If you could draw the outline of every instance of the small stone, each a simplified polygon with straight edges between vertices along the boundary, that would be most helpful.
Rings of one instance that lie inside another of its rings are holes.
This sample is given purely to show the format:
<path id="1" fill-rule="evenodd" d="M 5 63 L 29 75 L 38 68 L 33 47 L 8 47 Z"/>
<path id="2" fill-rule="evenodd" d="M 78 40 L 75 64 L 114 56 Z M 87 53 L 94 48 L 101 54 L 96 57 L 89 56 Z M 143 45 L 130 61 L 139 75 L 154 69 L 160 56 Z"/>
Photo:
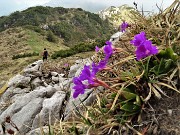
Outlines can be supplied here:
<path id="1" fill-rule="evenodd" d="M 51 72 L 51 76 L 57 77 L 58 75 L 58 73 L 56 72 Z"/>
<path id="2" fill-rule="evenodd" d="M 172 112 L 174 112 L 170 109 L 167 110 L 169 116 L 172 116 Z"/>
<path id="3" fill-rule="evenodd" d="M 52 76 L 52 81 L 56 82 L 55 83 L 59 82 L 59 77 L 56 77 Z"/>

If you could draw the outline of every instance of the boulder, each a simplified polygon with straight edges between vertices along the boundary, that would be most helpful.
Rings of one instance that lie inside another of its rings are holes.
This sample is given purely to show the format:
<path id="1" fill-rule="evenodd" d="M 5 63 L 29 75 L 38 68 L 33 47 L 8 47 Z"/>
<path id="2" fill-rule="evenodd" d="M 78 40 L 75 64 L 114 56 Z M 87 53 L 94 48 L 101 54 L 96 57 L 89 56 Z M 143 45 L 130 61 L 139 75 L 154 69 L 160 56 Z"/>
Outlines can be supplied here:
<path id="1" fill-rule="evenodd" d="M 43 104 L 44 99 L 52 97 L 52 96 L 57 90 L 54 88 L 50 86 L 46 87 L 42 87 L 42 86 L 37 88 L 29 93 L 28 93 L 20 98 L 14 99 L 14 103 L 12 103 L 5 111 L 4 110 L 0 116 L 0 123 L 3 122 L 4 118 L 5 118 L 8 116 L 9 116 L 13 119 L 12 120 L 17 126 L 22 134 L 26 133 L 32 129 L 28 127 L 30 127 L 32 126 L 33 120 L 37 114 L 41 111 Z"/>
<path id="2" fill-rule="evenodd" d="M 40 86 L 43 86 L 43 84 L 42 80 L 38 77 L 34 79 L 31 81 L 31 88 L 35 89 L 36 88 Z"/>
<path id="3" fill-rule="evenodd" d="M 42 126 L 50 124 L 50 125 L 54 123 L 56 119 L 57 120 L 61 118 L 60 117 L 59 114 L 66 95 L 65 92 L 61 91 L 57 91 L 51 98 L 48 98 L 43 101 L 43 105 L 41 110 L 39 114 L 38 113 L 33 121 L 32 127 L 33 129 L 39 127 L 39 121 L 41 126 Z"/>
<path id="4" fill-rule="evenodd" d="M 110 41 L 112 42 L 115 42 L 119 40 L 120 38 L 124 33 L 122 32 L 118 32 L 114 34 L 110 37 Z"/>
<path id="5" fill-rule="evenodd" d="M 42 76 L 42 72 L 40 71 L 42 71 L 41 67 L 43 63 L 43 62 L 44 61 L 41 60 L 37 61 L 33 63 L 26 67 L 23 71 L 25 76 L 30 76 L 34 77 L 34 76 L 38 77 Z"/>
<path id="6" fill-rule="evenodd" d="M 32 129 L 30 128 L 33 122 L 33 120 L 35 117 L 40 111 L 42 107 L 42 105 L 43 99 L 41 98 L 35 98 L 30 101 L 32 102 L 27 103 L 23 108 L 12 116 L 12 120 L 16 125 L 19 129 L 21 134 L 22 133 L 26 133 L 30 131 Z"/>
<path id="7" fill-rule="evenodd" d="M 29 92 L 30 92 L 30 88 L 23 88 L 25 89 L 11 87 L 9 88 L 8 88 L 2 96 L 0 101 L 3 101 L 5 103 L 10 102 L 8 103 L 12 102 L 10 103 L 16 102 L 14 101 L 18 98 L 20 98 Z"/>
<path id="8" fill-rule="evenodd" d="M 57 77 L 58 75 L 58 73 L 56 72 L 51 72 L 51 76 Z"/>
<path id="9" fill-rule="evenodd" d="M 30 77 L 27 77 L 19 74 L 15 76 L 16 77 L 11 78 L 9 82 L 8 83 L 8 87 L 14 87 L 12 86 L 22 88 L 27 88 L 29 86 L 31 79 Z"/>

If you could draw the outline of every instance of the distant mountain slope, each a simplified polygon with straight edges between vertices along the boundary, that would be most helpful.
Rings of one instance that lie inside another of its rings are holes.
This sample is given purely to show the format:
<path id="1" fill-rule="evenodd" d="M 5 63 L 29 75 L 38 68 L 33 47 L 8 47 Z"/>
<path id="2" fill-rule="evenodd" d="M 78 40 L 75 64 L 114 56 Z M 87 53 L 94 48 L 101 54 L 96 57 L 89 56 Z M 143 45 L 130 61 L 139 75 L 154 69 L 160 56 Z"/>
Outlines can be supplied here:
<path id="1" fill-rule="evenodd" d="M 9 77 L 16 74 L 22 70 L 27 64 L 31 63 L 36 60 L 41 59 L 42 59 L 42 55 L 41 54 L 44 48 L 45 48 L 49 51 L 50 55 L 54 52 L 58 50 L 69 48 L 63 45 L 63 42 L 60 38 L 56 43 L 50 42 L 46 39 L 46 33 L 42 34 L 25 28 L 19 27 L 15 27 L 17 28 L 10 28 L 2 32 L 0 32 L 0 76 L 0 82 L 4 80 L 5 81 L 7 81 Z M 21 58 L 17 59 L 11 59 L 15 56 L 26 54 L 24 55 L 34 54 L 32 53 L 36 53 L 36 56 L 26 57 Z"/>
<path id="2" fill-rule="evenodd" d="M 85 41 L 89 39 L 92 39 L 100 37 L 100 38 L 105 37 L 109 37 L 110 34 L 112 30 L 110 23 L 106 20 L 103 21 L 97 14 L 92 13 L 85 11 L 80 8 L 74 9 L 75 8 L 68 9 L 60 7 L 54 7 L 56 8 L 48 7 L 39 6 L 35 7 L 32 7 L 20 12 L 19 11 L 15 12 L 8 16 L 6 16 L 0 17 L 0 31 L 3 31 L 9 28 L 10 28 L 29 25 L 35 26 L 48 30 L 50 30 L 59 37 L 64 38 L 65 41 L 67 45 L 71 45 L 76 43 L 80 41 Z"/>
<path id="3" fill-rule="evenodd" d="M 128 22 L 135 22 L 133 21 L 137 18 L 135 16 L 139 14 L 134 8 L 130 7 L 127 5 L 123 5 L 119 7 L 112 6 L 106 9 L 99 11 L 98 13 L 100 17 L 100 18 L 105 19 L 107 19 L 116 26 L 120 26 L 118 25 L 121 24 L 123 20 L 127 21 Z"/>

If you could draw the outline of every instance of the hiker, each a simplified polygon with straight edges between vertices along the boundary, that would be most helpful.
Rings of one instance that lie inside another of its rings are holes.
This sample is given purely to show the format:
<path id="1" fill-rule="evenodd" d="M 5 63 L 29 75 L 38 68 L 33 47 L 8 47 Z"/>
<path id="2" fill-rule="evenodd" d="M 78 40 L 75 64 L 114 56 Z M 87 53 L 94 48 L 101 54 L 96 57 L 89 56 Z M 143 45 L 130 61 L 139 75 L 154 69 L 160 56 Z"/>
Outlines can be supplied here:
<path id="1" fill-rule="evenodd" d="M 44 48 L 43 57 L 43 61 L 46 60 L 47 60 L 48 54 L 48 50 L 47 52 L 46 48 Z"/>

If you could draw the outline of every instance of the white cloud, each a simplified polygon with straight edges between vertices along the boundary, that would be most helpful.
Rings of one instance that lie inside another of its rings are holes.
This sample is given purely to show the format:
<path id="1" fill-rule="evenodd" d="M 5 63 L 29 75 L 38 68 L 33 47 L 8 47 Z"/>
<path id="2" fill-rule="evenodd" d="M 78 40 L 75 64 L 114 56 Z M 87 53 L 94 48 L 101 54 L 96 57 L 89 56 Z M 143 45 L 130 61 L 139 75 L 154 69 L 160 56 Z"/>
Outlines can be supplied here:
<path id="1" fill-rule="evenodd" d="M 16 4 L 22 5 L 33 6 L 38 5 L 42 5 L 50 1 L 51 0 L 14 0 Z"/>
<path id="2" fill-rule="evenodd" d="M 106 8 L 110 6 L 120 6 L 126 4 L 131 5 L 129 6 L 134 6 L 133 3 L 134 2 L 136 2 L 138 5 L 138 9 L 141 9 L 143 7 L 144 10 L 151 11 L 157 11 L 156 2 L 160 7 L 161 5 L 165 8 L 169 6 L 170 6 L 173 1 L 174 0 L 98 0 L 100 1 L 96 0 L 52 0 L 47 4 L 51 5 L 67 7 L 80 7 L 86 10 L 93 11 L 98 11 L 100 9 Z M 52 4 L 55 3 L 57 4 Z M 162 3 L 163 2 L 163 5 Z"/>

